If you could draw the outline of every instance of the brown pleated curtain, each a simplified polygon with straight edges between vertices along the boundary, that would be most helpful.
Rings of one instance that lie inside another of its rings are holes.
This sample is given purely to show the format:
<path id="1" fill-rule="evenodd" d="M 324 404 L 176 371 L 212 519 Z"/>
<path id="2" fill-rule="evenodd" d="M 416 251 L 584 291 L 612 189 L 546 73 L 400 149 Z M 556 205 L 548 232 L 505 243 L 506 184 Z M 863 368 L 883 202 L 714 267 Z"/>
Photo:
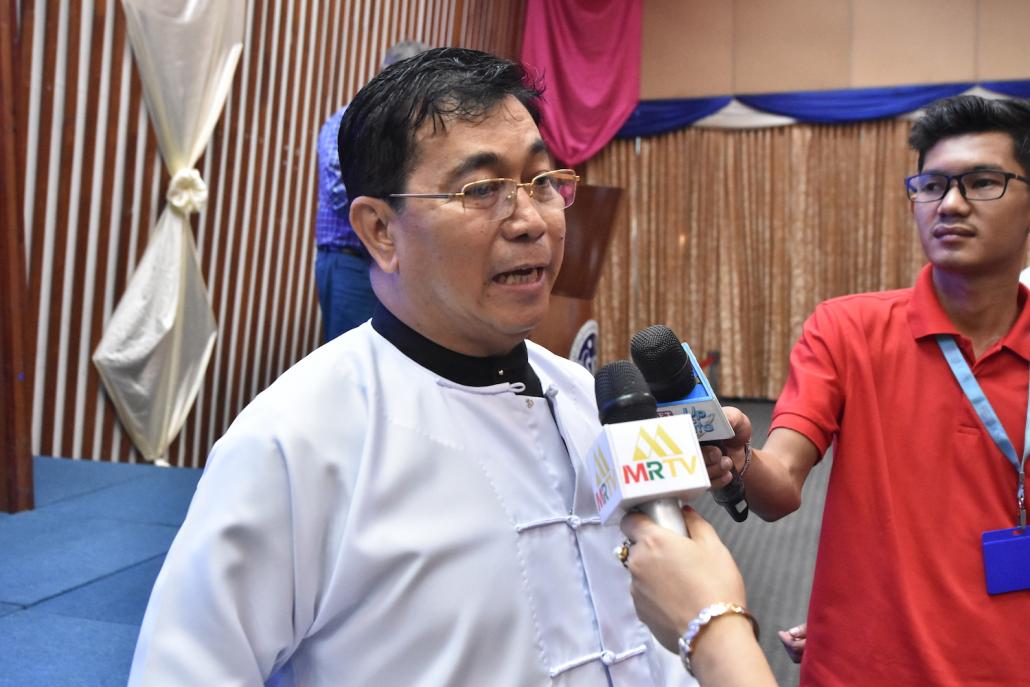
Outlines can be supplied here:
<path id="1" fill-rule="evenodd" d="M 600 330 L 600 362 L 626 357 L 631 334 L 652 323 L 668 324 L 702 359 L 709 350 L 720 352 L 719 393 L 726 397 L 777 398 L 786 378 L 789 353 L 803 322 L 818 302 L 837 295 L 910 286 L 924 259 L 908 209 L 902 179 L 915 168 L 915 154 L 907 148 L 909 121 L 883 120 L 850 125 L 801 125 L 753 130 L 689 128 L 657 137 L 614 141 L 586 165 L 585 178 L 589 183 L 624 187 L 626 191 L 594 307 Z"/>

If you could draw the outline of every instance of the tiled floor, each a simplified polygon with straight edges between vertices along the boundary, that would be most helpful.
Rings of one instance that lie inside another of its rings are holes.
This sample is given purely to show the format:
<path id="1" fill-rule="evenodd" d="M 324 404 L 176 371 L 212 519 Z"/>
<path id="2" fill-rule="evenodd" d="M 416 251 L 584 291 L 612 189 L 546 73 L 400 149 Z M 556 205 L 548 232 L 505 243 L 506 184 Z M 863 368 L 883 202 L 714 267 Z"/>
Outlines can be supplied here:
<path id="1" fill-rule="evenodd" d="M 0 666 L 0 686 L 30 687 L 38 685 L 69 687 L 125 684 L 139 627 L 154 580 L 170 544 L 184 516 L 201 471 L 181 470 L 39 457 L 33 462 L 37 509 L 0 518 Z"/>

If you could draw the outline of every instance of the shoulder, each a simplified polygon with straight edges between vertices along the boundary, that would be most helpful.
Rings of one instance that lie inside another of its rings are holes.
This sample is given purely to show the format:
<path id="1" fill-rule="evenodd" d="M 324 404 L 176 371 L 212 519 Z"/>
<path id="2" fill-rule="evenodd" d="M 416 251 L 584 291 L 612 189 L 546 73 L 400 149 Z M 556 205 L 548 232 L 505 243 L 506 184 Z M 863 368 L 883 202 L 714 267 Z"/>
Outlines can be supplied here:
<path id="1" fill-rule="evenodd" d="M 331 115 L 323 124 L 319 133 L 319 139 L 324 142 L 334 139 L 338 136 L 341 123 L 344 114 L 347 108 L 345 106 Z"/>
<path id="2" fill-rule="evenodd" d="M 377 375 L 377 368 L 390 366 L 377 364 L 377 359 L 390 353 L 377 340 L 380 336 L 366 323 L 320 347 L 288 369 L 241 411 L 220 442 L 255 441 L 284 448 L 291 446 L 312 444 L 329 436 L 365 431 L 362 418 L 366 417 L 377 396 L 382 385 Z"/>
<path id="3" fill-rule="evenodd" d="M 913 288 L 902 289 L 846 295 L 826 300 L 819 304 L 805 323 L 805 331 L 838 329 L 847 330 L 855 328 L 866 330 L 871 327 L 882 327 L 892 322 L 898 316 L 907 317 L 907 309 L 912 300 Z"/>

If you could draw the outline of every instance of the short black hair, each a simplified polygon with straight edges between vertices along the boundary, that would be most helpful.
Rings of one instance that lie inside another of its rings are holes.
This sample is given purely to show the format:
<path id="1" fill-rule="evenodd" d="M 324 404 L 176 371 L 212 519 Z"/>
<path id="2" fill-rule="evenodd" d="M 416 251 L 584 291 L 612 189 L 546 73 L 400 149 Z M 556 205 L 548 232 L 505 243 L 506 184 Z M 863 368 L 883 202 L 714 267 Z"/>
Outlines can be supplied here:
<path id="1" fill-rule="evenodd" d="M 1015 157 L 1023 168 L 1022 174 L 1030 174 L 1030 100 L 1020 99 L 989 99 L 971 95 L 960 95 L 939 100 L 928 106 L 922 117 L 915 122 L 910 133 L 908 144 L 919 153 L 918 170 L 922 171 L 927 152 L 942 139 L 965 134 L 1000 132 L 1009 134 L 1013 141 Z"/>
<path id="2" fill-rule="evenodd" d="M 539 123 L 538 103 L 542 90 L 522 64 L 476 50 L 450 47 L 431 49 L 387 67 L 358 92 L 344 114 L 338 139 L 342 178 L 350 198 L 361 196 L 388 198 L 389 194 L 403 192 L 405 182 L 415 164 L 415 135 L 426 121 L 433 121 L 434 130 L 444 128 L 448 121 L 478 121 L 508 96 L 514 96 L 529 112 L 535 122 Z"/>

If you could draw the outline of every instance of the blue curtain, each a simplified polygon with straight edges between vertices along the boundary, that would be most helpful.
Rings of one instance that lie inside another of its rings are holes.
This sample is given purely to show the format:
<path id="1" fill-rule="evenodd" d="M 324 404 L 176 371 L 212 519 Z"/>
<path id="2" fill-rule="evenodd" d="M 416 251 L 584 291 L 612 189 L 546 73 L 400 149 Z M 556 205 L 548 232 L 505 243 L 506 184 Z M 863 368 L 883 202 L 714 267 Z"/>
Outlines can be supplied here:
<path id="1" fill-rule="evenodd" d="M 938 99 L 959 94 L 971 88 L 973 83 L 957 84 L 835 90 L 736 96 L 739 101 L 757 110 L 794 118 L 805 123 L 843 123 L 893 117 L 916 110 Z"/>
<path id="2" fill-rule="evenodd" d="M 632 138 L 640 136 L 651 136 L 687 127 L 694 122 L 723 109 L 732 99 L 728 96 L 722 97 L 640 101 L 636 108 L 615 136 L 619 138 Z"/>
<path id="3" fill-rule="evenodd" d="M 985 89 L 1012 97 L 1021 98 L 1030 98 L 1030 80 L 1020 80 L 1018 81 L 998 81 L 982 82 L 980 85 Z"/>
<path id="4" fill-rule="evenodd" d="M 739 101 L 759 111 L 790 117 L 802 122 L 831 124 L 861 121 L 898 116 L 919 109 L 938 99 L 959 94 L 973 87 L 975 83 L 955 83 L 928 85 L 744 95 L 736 96 Z M 655 135 L 682 128 L 725 107 L 731 99 L 727 97 L 641 101 L 625 124 L 616 135 L 618 139 Z M 988 90 L 1013 97 L 1030 98 L 1030 80 L 982 82 L 978 85 Z"/>

